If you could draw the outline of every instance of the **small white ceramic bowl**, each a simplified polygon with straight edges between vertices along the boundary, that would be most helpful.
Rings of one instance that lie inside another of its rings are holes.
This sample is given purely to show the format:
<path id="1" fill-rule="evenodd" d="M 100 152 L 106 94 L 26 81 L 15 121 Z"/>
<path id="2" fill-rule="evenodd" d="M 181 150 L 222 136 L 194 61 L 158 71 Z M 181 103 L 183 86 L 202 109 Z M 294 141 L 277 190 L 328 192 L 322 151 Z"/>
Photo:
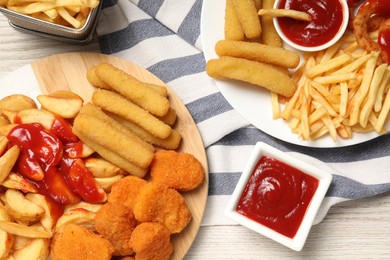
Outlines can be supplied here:
<path id="1" fill-rule="evenodd" d="M 273 23 L 276 31 L 283 41 L 292 47 L 298 50 L 308 52 L 313 52 L 323 50 L 333 45 L 334 44 L 342 37 L 346 30 L 348 25 L 349 19 L 349 10 L 347 2 L 347 0 L 340 0 L 340 2 L 342 6 L 343 18 L 342 23 L 339 30 L 333 38 L 329 41 L 321 45 L 317 46 L 309 47 L 300 45 L 292 41 L 285 35 L 281 29 L 277 17 L 273 18 Z M 280 4 L 281 0 L 275 0 L 274 7 L 274 9 L 278 9 L 278 7 Z"/>
<path id="2" fill-rule="evenodd" d="M 252 152 L 244 170 L 225 210 L 225 215 L 229 218 L 246 227 L 288 247 L 294 250 L 299 251 L 303 248 L 315 217 L 329 187 L 332 179 L 332 175 L 317 168 L 309 164 L 294 158 L 285 153 L 270 146 L 264 143 L 258 142 L 255 146 L 253 152 Z M 308 175 L 312 176 L 318 180 L 318 186 L 307 208 L 302 221 L 294 237 L 292 238 L 281 234 L 268 227 L 257 222 L 237 212 L 237 206 L 248 181 L 257 163 L 262 156 L 267 156 L 275 159 L 293 167 Z"/>

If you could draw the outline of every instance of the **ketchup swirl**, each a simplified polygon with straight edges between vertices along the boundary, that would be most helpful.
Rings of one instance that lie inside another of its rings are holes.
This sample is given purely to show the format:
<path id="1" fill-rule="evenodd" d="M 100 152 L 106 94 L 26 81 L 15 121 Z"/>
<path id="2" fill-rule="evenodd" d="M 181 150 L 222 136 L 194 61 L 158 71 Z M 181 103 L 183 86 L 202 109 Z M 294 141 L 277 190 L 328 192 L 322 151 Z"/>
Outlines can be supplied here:
<path id="1" fill-rule="evenodd" d="M 237 212 L 282 234 L 288 237 L 293 238 L 298 230 L 306 211 L 317 188 L 319 183 L 317 179 L 302 172 L 297 169 L 275 159 L 264 155 L 257 163 L 242 194 L 237 206 Z"/>

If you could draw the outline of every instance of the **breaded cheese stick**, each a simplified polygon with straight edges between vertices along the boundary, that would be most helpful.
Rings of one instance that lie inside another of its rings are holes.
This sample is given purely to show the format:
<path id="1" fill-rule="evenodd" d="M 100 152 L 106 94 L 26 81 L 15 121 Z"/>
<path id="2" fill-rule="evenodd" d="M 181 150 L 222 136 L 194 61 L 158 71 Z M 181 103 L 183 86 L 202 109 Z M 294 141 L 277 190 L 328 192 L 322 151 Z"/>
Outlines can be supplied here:
<path id="1" fill-rule="evenodd" d="M 177 117 L 176 111 L 171 107 L 170 107 L 166 115 L 165 115 L 161 117 L 156 116 L 157 118 L 166 124 L 170 126 L 173 126 L 175 124 Z"/>
<path id="2" fill-rule="evenodd" d="M 233 0 L 226 0 L 224 27 L 224 33 L 225 39 L 231 40 L 235 40 L 240 41 L 245 39 L 244 31 L 243 30 L 239 19 L 236 12 L 233 2 Z"/>
<path id="3" fill-rule="evenodd" d="M 253 39 L 258 38 L 261 36 L 262 30 L 260 22 L 260 19 L 257 13 L 257 8 L 256 8 L 254 0 L 233 0 L 234 5 L 237 15 L 239 19 L 245 35 L 248 39 Z"/>
<path id="4" fill-rule="evenodd" d="M 262 32 L 262 43 L 269 46 L 280 47 L 282 47 L 282 41 L 275 28 L 273 24 L 273 17 L 269 16 L 261 16 Z M 275 0 L 263 0 L 262 8 L 267 9 L 272 9 L 274 5 Z"/>
<path id="5" fill-rule="evenodd" d="M 239 58 L 225 56 L 218 59 L 209 60 L 206 65 L 206 71 L 210 77 L 222 79 L 232 79 L 250 83 L 259 86 L 266 88 L 271 91 L 284 96 L 289 97 L 293 95 L 296 89 L 296 85 L 290 77 L 279 70 L 269 65 L 262 63 Z"/>
<path id="6" fill-rule="evenodd" d="M 139 106 L 150 112 L 152 114 L 158 116 L 163 116 L 167 113 L 170 106 L 169 100 L 165 97 L 159 94 L 146 85 L 145 83 L 140 81 L 132 76 L 117 68 L 107 63 L 102 63 L 97 66 L 96 70 L 96 74 L 99 78 L 113 89 L 127 98 Z"/>
<path id="7" fill-rule="evenodd" d="M 102 146 L 83 135 L 74 128 L 73 129 L 74 134 L 78 136 L 82 141 L 93 149 L 103 158 L 108 161 L 132 175 L 142 178 L 144 177 L 148 170 L 147 168 L 142 168 L 125 159 L 116 153 Z"/>
<path id="8" fill-rule="evenodd" d="M 158 137 L 163 139 L 168 137 L 172 130 L 170 126 L 164 123 L 145 110 L 136 105 L 121 95 L 111 91 L 101 89 L 97 89 L 93 94 L 92 98 L 92 102 L 97 106 L 107 111 L 129 120 L 133 122 L 146 130 L 152 134 Z"/>
<path id="9" fill-rule="evenodd" d="M 94 86 L 100 88 L 111 90 L 111 87 L 101 80 L 96 74 L 96 70 L 97 66 L 93 66 L 87 70 L 87 80 Z"/>
<path id="10" fill-rule="evenodd" d="M 116 153 L 127 160 L 142 168 L 147 168 L 153 159 L 154 153 L 140 145 L 139 142 L 117 130 L 105 122 L 95 117 L 83 114 L 80 114 L 75 118 L 73 127 L 82 135 L 111 151 Z"/>
<path id="11" fill-rule="evenodd" d="M 220 56 L 229 56 L 251 60 L 271 64 L 279 67 L 294 68 L 299 65 L 300 60 L 300 56 L 295 52 L 287 50 L 277 47 L 269 46 L 262 44 L 254 42 L 235 41 L 227 40 L 221 40 L 216 43 L 215 49 L 216 53 Z"/>
<path id="12" fill-rule="evenodd" d="M 181 142 L 181 136 L 179 132 L 174 129 L 172 129 L 171 133 L 168 137 L 164 139 L 158 138 L 154 136 L 142 128 L 133 123 L 128 120 L 124 119 L 112 114 L 110 114 L 111 117 L 116 120 L 122 125 L 126 127 L 131 131 L 141 138 L 147 142 L 165 149 L 174 150 L 178 148 Z"/>
<path id="13" fill-rule="evenodd" d="M 124 126 L 119 123 L 111 117 L 106 114 L 93 104 L 91 103 L 86 103 L 80 110 L 79 114 L 84 114 L 96 117 L 96 118 L 101 120 L 108 124 L 112 127 L 133 139 L 136 141 L 146 149 L 147 149 L 152 152 L 155 152 L 155 148 L 149 143 L 140 138 L 140 137 L 131 131 L 130 131 Z"/>

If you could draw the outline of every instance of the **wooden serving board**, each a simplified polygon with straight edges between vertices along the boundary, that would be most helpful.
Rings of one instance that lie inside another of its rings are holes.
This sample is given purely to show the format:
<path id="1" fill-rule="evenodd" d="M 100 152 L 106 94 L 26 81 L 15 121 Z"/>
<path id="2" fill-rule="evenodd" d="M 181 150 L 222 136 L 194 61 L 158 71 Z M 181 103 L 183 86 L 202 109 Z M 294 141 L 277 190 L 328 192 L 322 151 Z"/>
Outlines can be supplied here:
<path id="1" fill-rule="evenodd" d="M 142 81 L 167 86 L 161 80 L 143 68 L 133 63 L 114 56 L 110 56 L 96 53 L 65 53 L 44 58 L 34 62 L 32 66 L 35 76 L 39 83 L 42 93 L 49 93 L 60 90 L 70 90 L 79 95 L 83 98 L 85 102 L 90 101 L 94 88 L 88 81 L 86 77 L 87 70 L 91 67 L 101 62 L 108 62 L 121 69 Z M 174 245 L 174 251 L 171 259 L 182 259 L 190 247 L 199 229 L 202 217 L 205 209 L 208 192 L 208 166 L 204 146 L 197 128 L 190 114 L 184 105 L 171 89 L 167 85 L 169 98 L 171 105 L 177 112 L 177 121 L 174 127 L 182 134 L 182 143 L 179 152 L 186 152 L 194 155 L 203 165 L 206 175 L 205 181 L 199 188 L 193 191 L 182 193 L 192 213 L 192 219 L 188 226 L 179 234 L 172 236 L 172 241 Z"/>

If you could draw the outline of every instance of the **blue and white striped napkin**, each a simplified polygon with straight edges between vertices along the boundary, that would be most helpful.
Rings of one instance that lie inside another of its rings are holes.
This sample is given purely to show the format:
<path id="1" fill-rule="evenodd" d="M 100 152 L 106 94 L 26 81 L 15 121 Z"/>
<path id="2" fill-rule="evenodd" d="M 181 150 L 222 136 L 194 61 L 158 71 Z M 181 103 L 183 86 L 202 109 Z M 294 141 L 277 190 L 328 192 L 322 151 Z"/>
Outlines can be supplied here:
<path id="1" fill-rule="evenodd" d="M 381 194 L 390 191 L 390 135 L 385 135 L 368 142 L 353 146 L 338 148 L 313 148 L 294 145 L 276 139 L 253 127 L 230 106 L 219 91 L 213 81 L 205 72 L 205 60 L 202 52 L 200 26 L 202 0 L 105 0 L 97 30 L 102 53 L 115 55 L 138 64 L 153 73 L 167 84 L 182 100 L 191 114 L 200 132 L 206 149 L 209 166 L 209 197 L 202 225 L 233 225 L 236 224 L 224 217 L 224 208 L 234 189 L 246 162 L 256 142 L 262 141 L 333 174 L 333 181 L 315 221 L 318 224 L 325 216 L 330 207 L 339 202 Z"/>

